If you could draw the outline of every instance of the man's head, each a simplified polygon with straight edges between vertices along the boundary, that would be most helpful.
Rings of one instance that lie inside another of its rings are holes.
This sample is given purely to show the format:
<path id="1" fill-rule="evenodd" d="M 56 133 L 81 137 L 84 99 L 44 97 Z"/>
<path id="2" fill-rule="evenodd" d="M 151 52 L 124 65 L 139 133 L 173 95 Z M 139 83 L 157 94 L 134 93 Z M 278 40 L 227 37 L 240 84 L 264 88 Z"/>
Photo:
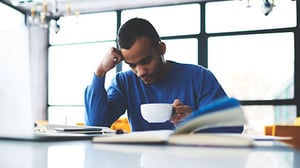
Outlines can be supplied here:
<path id="1" fill-rule="evenodd" d="M 129 65 L 134 73 L 146 84 L 151 84 L 159 80 L 164 76 L 166 69 L 166 63 L 163 56 L 165 52 L 166 48 L 165 44 L 159 40 L 160 38 L 157 32 L 150 22 L 146 20 L 138 18 L 133 18 L 125 23 L 119 30 L 118 39 L 119 47 L 121 52 L 123 56 L 124 61 Z"/>
<path id="2" fill-rule="evenodd" d="M 138 18 L 134 18 L 127 21 L 127 22 L 123 24 L 119 30 L 118 35 L 118 43 L 120 48 L 125 49 L 130 49 L 137 39 L 141 37 L 147 37 L 151 42 L 153 46 L 156 45 L 158 45 L 160 41 L 160 38 L 157 32 L 152 24 L 148 21 L 144 19 Z"/>

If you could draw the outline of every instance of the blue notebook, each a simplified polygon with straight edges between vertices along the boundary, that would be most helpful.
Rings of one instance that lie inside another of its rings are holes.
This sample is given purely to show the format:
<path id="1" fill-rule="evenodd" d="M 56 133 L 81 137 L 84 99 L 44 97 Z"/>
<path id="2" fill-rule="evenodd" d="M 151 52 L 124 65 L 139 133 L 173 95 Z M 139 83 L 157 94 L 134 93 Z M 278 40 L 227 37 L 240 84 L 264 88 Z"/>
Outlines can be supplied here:
<path id="1" fill-rule="evenodd" d="M 234 98 L 222 98 L 208 105 L 201 108 L 197 111 L 195 111 L 190 115 L 183 120 L 177 127 L 174 134 L 195 133 L 242 133 L 244 129 L 245 120 L 242 109 L 238 100 Z"/>

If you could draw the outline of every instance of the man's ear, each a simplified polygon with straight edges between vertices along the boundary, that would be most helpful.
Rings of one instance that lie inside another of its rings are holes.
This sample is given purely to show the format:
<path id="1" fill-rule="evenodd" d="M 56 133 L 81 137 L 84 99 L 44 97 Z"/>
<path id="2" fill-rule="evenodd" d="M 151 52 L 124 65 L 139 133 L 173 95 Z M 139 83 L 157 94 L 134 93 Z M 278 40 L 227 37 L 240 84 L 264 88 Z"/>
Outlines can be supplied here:
<path id="1" fill-rule="evenodd" d="M 161 55 L 164 55 L 166 51 L 166 44 L 165 43 L 161 41 L 159 44 L 160 48 Z"/>

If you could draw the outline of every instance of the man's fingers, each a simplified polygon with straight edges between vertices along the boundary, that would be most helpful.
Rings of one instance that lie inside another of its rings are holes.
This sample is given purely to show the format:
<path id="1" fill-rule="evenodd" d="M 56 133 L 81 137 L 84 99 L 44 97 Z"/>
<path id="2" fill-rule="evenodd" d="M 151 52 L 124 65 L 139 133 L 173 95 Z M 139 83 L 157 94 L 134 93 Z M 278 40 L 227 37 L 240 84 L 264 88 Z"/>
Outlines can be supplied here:
<path id="1" fill-rule="evenodd" d="M 123 60 L 123 57 L 121 51 L 115 48 L 114 49 L 113 47 L 111 52 L 113 56 L 113 60 L 114 64 L 117 64 Z"/>
<path id="2" fill-rule="evenodd" d="M 175 106 L 179 106 L 184 105 L 179 99 L 175 99 L 173 102 L 174 107 Z"/>
<path id="3" fill-rule="evenodd" d="M 192 111 L 190 107 L 183 104 L 179 99 L 175 99 L 173 102 L 173 112 L 172 116 L 170 120 L 170 122 L 176 125 L 178 123 L 184 118 L 189 115 Z"/>
<path id="4" fill-rule="evenodd" d="M 188 114 L 192 112 L 190 108 L 187 106 L 183 105 L 181 106 L 177 106 L 173 108 L 173 113 L 188 113 Z"/>

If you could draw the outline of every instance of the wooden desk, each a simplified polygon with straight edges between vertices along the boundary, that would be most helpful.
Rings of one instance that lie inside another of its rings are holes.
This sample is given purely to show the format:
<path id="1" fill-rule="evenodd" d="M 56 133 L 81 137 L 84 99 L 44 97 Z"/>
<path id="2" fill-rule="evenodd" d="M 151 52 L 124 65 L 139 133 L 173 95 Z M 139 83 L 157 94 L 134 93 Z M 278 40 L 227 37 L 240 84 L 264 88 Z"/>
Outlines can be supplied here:
<path id="1" fill-rule="evenodd" d="M 0 140 L 0 168 L 58 168 L 62 167 L 79 168 L 100 168 L 112 168 L 116 167 L 121 168 L 137 168 L 144 167 L 167 168 L 190 168 L 197 167 L 213 168 L 218 167 L 227 168 L 261 168 L 269 167 L 276 168 L 296 168 L 300 167 L 300 151 L 286 146 L 275 146 L 271 143 L 264 144 L 260 147 L 248 148 L 231 148 L 225 147 L 221 148 L 213 147 L 190 147 L 178 146 L 156 145 L 123 145 L 101 144 L 95 144 L 88 140 L 80 141 L 52 142 L 34 142 L 22 141 Z"/>

